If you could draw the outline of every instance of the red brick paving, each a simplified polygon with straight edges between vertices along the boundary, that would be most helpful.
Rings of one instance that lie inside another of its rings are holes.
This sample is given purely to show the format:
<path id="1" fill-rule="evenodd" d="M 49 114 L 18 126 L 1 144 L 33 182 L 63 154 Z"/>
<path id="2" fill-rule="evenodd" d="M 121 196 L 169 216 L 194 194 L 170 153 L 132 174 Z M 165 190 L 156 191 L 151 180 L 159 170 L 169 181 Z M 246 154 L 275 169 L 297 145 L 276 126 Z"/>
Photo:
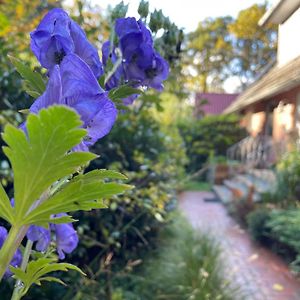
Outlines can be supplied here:
<path id="1" fill-rule="evenodd" d="M 227 213 L 225 208 L 220 202 L 207 202 L 203 199 L 210 198 L 215 198 L 214 194 L 210 192 L 184 192 L 179 196 L 180 200 L 179 204 L 181 209 L 193 226 L 202 230 L 207 230 L 220 241 L 223 248 L 223 256 L 227 274 L 229 280 L 235 282 L 241 287 L 241 291 L 244 296 L 240 299 L 253 300 L 300 300 L 300 282 L 292 275 L 287 266 L 279 257 L 268 250 L 258 245 L 252 241 L 248 233 L 243 230 Z"/>

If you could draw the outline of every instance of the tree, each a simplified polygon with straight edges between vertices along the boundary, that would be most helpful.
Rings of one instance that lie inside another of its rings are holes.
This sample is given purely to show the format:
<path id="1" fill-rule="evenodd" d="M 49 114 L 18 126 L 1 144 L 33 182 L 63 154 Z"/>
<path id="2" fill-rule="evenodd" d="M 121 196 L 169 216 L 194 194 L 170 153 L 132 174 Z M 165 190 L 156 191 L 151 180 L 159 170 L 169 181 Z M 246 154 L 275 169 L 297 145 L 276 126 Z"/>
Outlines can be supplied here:
<path id="1" fill-rule="evenodd" d="M 199 91 L 206 92 L 212 89 L 212 85 L 214 85 L 214 89 L 218 88 L 220 89 L 222 84 L 229 74 L 227 68 L 228 65 L 231 60 L 232 44 L 230 35 L 227 29 L 228 25 L 232 23 L 232 17 L 219 17 L 214 19 L 210 18 L 203 20 L 205 21 L 200 22 L 197 29 L 189 35 L 188 49 L 187 56 L 189 64 L 187 70 L 190 76 L 191 82 L 196 88 Z"/>
<path id="2" fill-rule="evenodd" d="M 277 30 L 275 25 L 266 25 L 262 27 L 258 25 L 258 22 L 265 13 L 266 9 L 266 5 L 258 5 L 256 4 L 240 12 L 236 20 L 228 26 L 230 32 L 233 36 L 233 44 L 234 58 L 231 64 L 232 75 L 236 75 L 240 78 L 242 87 L 244 87 L 248 84 L 271 63 L 275 61 L 277 44 Z"/>

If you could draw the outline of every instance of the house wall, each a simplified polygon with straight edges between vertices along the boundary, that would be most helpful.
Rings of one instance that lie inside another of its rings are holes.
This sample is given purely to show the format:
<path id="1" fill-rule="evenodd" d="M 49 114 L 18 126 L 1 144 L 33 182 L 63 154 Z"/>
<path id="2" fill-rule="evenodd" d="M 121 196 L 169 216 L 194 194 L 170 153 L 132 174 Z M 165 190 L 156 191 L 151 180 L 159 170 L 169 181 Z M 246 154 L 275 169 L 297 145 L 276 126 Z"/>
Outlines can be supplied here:
<path id="1" fill-rule="evenodd" d="M 289 137 L 296 129 L 296 124 L 300 125 L 300 115 L 296 115 L 296 111 L 297 99 L 300 99 L 300 85 L 292 90 L 284 92 L 271 98 L 252 105 L 246 108 L 243 112 L 243 118 L 240 124 L 247 129 L 250 135 L 255 136 L 259 133 L 266 133 L 266 123 L 269 117 L 272 124 L 272 135 L 275 142 L 285 143 L 289 138 Z"/>
<path id="2" fill-rule="evenodd" d="M 296 36 L 297 28 L 300 28 L 300 9 L 296 10 L 292 16 L 282 24 L 279 25 L 278 34 L 278 49 L 277 60 L 279 65 L 283 65 L 300 55 L 300 44 Z"/>

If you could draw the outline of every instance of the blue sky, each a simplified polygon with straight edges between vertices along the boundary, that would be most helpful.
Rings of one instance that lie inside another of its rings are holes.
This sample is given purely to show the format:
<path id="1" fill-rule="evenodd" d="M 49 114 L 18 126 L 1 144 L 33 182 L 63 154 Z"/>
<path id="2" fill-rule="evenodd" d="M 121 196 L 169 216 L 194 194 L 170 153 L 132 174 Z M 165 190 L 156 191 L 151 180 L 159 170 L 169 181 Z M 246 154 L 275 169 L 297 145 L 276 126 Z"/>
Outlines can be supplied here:
<path id="1" fill-rule="evenodd" d="M 184 27 L 186 31 L 191 31 L 196 29 L 198 22 L 207 17 L 212 17 L 230 15 L 235 17 L 239 11 L 248 7 L 256 3 L 264 3 L 266 0 L 149 0 L 151 11 L 155 8 L 162 9 L 165 15 L 169 16 L 171 20 L 181 27 Z M 122 0 L 89 0 L 94 4 L 98 5 L 103 8 L 106 8 L 109 4 L 113 6 Z M 125 4 L 129 3 L 129 15 L 135 16 L 139 0 L 124 0 Z M 277 0 L 269 0 L 269 3 L 273 4 Z"/>

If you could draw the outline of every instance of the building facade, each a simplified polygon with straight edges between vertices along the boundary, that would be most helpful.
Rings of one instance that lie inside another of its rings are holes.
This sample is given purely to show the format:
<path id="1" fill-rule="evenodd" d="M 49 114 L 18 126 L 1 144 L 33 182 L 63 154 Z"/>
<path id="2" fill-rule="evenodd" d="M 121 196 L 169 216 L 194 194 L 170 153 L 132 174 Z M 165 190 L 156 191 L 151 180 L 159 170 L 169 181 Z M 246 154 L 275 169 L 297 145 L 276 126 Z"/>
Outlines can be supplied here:
<path id="1" fill-rule="evenodd" d="M 296 139 L 300 134 L 300 43 L 297 34 L 297 30 L 300 26 L 300 0 L 280 0 L 267 12 L 260 21 L 258 25 L 265 26 L 270 23 L 278 24 L 278 48 L 276 64 L 258 80 L 251 85 L 242 93 L 235 100 L 224 112 L 229 113 L 237 112 L 243 116 L 242 123 L 253 137 L 261 134 L 271 136 L 274 142 L 283 144 L 292 139 Z"/>

